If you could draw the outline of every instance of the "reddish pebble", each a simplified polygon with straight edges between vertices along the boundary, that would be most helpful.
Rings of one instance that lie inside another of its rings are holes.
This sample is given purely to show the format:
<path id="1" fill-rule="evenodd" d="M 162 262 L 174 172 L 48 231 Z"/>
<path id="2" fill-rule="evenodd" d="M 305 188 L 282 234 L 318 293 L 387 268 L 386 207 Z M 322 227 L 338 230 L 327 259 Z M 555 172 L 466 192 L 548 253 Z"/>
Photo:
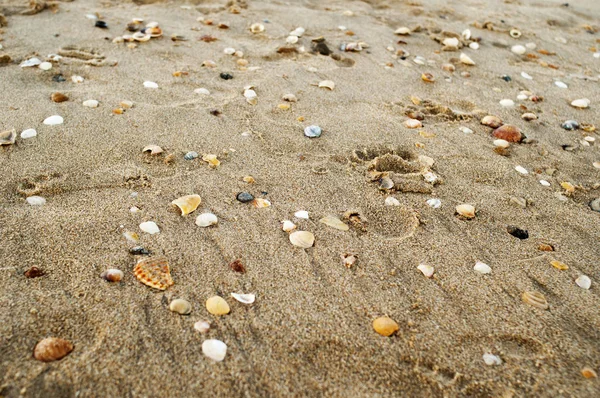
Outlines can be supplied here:
<path id="1" fill-rule="evenodd" d="M 496 138 L 505 140 L 509 142 L 520 142 L 523 138 L 523 137 L 519 128 L 513 125 L 504 125 L 494 130 L 493 135 Z"/>

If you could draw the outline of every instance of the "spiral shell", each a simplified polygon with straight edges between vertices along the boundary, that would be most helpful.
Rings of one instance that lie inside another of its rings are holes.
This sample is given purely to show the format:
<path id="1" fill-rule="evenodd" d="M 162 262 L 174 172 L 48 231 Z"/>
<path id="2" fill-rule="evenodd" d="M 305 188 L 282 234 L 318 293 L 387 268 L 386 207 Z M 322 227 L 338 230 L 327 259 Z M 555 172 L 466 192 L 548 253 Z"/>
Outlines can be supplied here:
<path id="1" fill-rule="evenodd" d="M 61 338 L 49 337 L 38 342 L 34 348 L 33 355 L 35 359 L 44 362 L 50 362 L 62 359 L 74 349 L 74 345 L 70 342 Z"/>

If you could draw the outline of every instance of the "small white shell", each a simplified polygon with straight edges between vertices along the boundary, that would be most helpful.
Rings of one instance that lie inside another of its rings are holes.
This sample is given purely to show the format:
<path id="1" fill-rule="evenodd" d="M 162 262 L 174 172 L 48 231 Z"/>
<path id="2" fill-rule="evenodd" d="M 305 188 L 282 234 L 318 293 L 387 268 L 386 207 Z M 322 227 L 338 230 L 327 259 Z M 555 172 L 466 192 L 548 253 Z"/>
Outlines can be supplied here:
<path id="1" fill-rule="evenodd" d="M 307 211 L 303 210 L 300 210 L 294 213 L 294 215 L 295 217 L 303 219 L 309 219 L 309 214 Z"/>
<path id="2" fill-rule="evenodd" d="M 540 182 L 539 180 L 540 184 L 547 187 L 551 185 L 550 182 L 549 182 L 545 180 L 540 180 Z"/>
<path id="3" fill-rule="evenodd" d="M 503 100 L 499 101 L 500 105 L 504 107 L 513 107 L 515 104 L 513 100 L 509 99 L 501 99 Z"/>
<path id="4" fill-rule="evenodd" d="M 227 345 L 223 342 L 219 340 L 214 339 L 210 339 L 204 341 L 202 345 L 202 350 L 204 355 L 213 360 L 219 362 L 225 358 L 227 350 Z"/>
<path id="5" fill-rule="evenodd" d="M 48 125 L 58 125 L 63 124 L 64 120 L 61 116 L 57 115 L 54 115 L 47 118 L 43 121 L 43 124 Z"/>
<path id="6" fill-rule="evenodd" d="M 20 67 L 24 68 L 25 67 L 31 67 L 40 65 L 43 62 L 37 58 L 34 57 L 22 62 L 20 65 Z"/>
<path id="7" fill-rule="evenodd" d="M 458 38 L 454 38 L 453 36 L 452 38 L 448 37 L 450 38 L 445 38 L 442 42 L 442 43 L 444 46 L 453 47 L 458 47 L 459 43 L 459 42 Z"/>
<path id="8" fill-rule="evenodd" d="M 197 226 L 203 227 L 207 227 L 218 223 L 218 219 L 217 216 L 211 213 L 204 213 L 202 214 L 201 214 L 197 217 L 195 222 Z"/>
<path id="9" fill-rule="evenodd" d="M 531 80 L 533 80 L 533 77 L 527 73 L 525 72 L 521 72 L 521 76 L 526 79 Z"/>
<path id="10" fill-rule="evenodd" d="M 110 282 L 120 282 L 124 276 L 124 274 L 121 270 L 115 269 L 109 269 L 103 272 L 102 271 L 101 277 L 107 281 Z"/>
<path id="11" fill-rule="evenodd" d="M 192 306 L 191 305 L 187 300 L 181 299 L 176 299 L 170 302 L 169 309 L 173 312 L 175 312 L 182 315 L 186 315 L 190 314 L 192 310 Z"/>
<path id="12" fill-rule="evenodd" d="M 263 24 L 259 23 L 255 23 L 250 26 L 250 31 L 253 33 L 260 33 L 264 31 L 265 30 L 265 26 Z"/>
<path id="13" fill-rule="evenodd" d="M 157 83 L 149 81 L 145 81 L 143 84 L 145 88 L 157 89 L 159 87 Z"/>
<path id="14" fill-rule="evenodd" d="M 282 222 L 282 230 L 286 232 L 290 232 L 296 229 L 296 225 L 292 222 L 289 220 L 285 220 L 283 221 Z"/>
<path id="15" fill-rule="evenodd" d="M 559 81 L 555 81 L 555 85 L 560 88 L 566 89 L 568 88 L 567 84 L 563 83 L 565 82 Z"/>
<path id="16" fill-rule="evenodd" d="M 384 203 L 388 206 L 399 206 L 400 204 L 400 202 L 395 198 L 391 196 L 390 196 L 386 198 Z"/>
<path id="17" fill-rule="evenodd" d="M 223 50 L 224 53 L 228 55 L 232 55 L 237 51 L 233 48 L 229 47 Z"/>
<path id="18" fill-rule="evenodd" d="M 480 46 L 479 43 L 475 42 L 473 42 L 469 44 L 469 48 L 473 49 L 474 50 L 478 50 Z"/>
<path id="19" fill-rule="evenodd" d="M 397 29 L 396 29 L 394 33 L 398 35 L 410 35 L 411 31 L 408 27 L 401 27 Z"/>
<path id="20" fill-rule="evenodd" d="M 29 196 L 31 197 L 27 197 L 26 200 L 29 205 L 36 206 L 40 206 L 45 204 L 46 203 L 46 199 L 40 196 Z"/>
<path id="21" fill-rule="evenodd" d="M 326 88 L 330 90 L 334 90 L 335 86 L 335 84 L 333 81 L 329 80 L 325 80 L 320 82 L 319 81 L 318 87 L 321 88 Z"/>
<path id="22" fill-rule="evenodd" d="M 139 226 L 142 231 L 147 233 L 150 234 L 155 234 L 160 233 L 160 230 L 156 223 L 152 221 L 148 221 L 146 222 L 142 222 Z"/>
<path id="23" fill-rule="evenodd" d="M 245 294 L 231 293 L 231 296 L 238 301 L 245 304 L 251 304 L 255 302 L 255 295 L 253 294 Z"/>
<path id="24" fill-rule="evenodd" d="M 470 40 L 472 35 L 471 30 L 469 29 L 465 29 L 461 34 L 462 38 L 466 40 Z"/>
<path id="25" fill-rule="evenodd" d="M 52 69 L 52 64 L 49 62 L 43 62 L 37 67 L 42 70 L 47 71 L 51 69 Z"/>
<path id="26" fill-rule="evenodd" d="M 95 108 L 98 107 L 99 103 L 97 100 L 90 99 L 83 102 L 83 106 L 91 108 Z"/>
<path id="27" fill-rule="evenodd" d="M 197 94 L 210 95 L 210 91 L 208 89 L 204 88 L 197 88 L 199 89 L 195 89 L 194 92 L 195 93 Z"/>
<path id="28" fill-rule="evenodd" d="M 194 324 L 194 329 L 202 333 L 203 333 L 207 332 L 210 328 L 210 322 L 206 321 L 199 321 Z"/>
<path id="29" fill-rule="evenodd" d="M 578 286 L 584 289 L 590 289 L 592 283 L 590 278 L 589 277 L 585 275 L 580 275 L 575 281 Z"/>
<path id="30" fill-rule="evenodd" d="M 315 240 L 314 236 L 311 232 L 303 231 L 295 231 L 290 234 L 289 237 L 290 242 L 295 246 L 307 249 L 313 246 Z"/>
<path id="31" fill-rule="evenodd" d="M 517 166 L 515 166 L 515 170 L 520 173 L 524 175 L 526 175 L 530 173 L 523 167 L 519 165 Z"/>
<path id="32" fill-rule="evenodd" d="M 461 63 L 468 65 L 475 65 L 475 63 L 470 57 L 463 53 L 462 52 L 459 58 Z"/>
<path id="33" fill-rule="evenodd" d="M 257 98 L 257 94 L 254 90 L 250 89 L 246 89 L 243 94 L 246 99 L 253 99 Z"/>
<path id="34" fill-rule="evenodd" d="M 35 129 L 27 129 L 23 131 L 22 131 L 20 135 L 20 136 L 22 139 L 26 139 L 31 138 L 37 136 L 37 133 Z"/>
<path id="35" fill-rule="evenodd" d="M 511 47 L 511 52 L 512 52 L 518 55 L 522 55 L 526 53 L 527 49 L 524 46 L 520 45 L 515 45 Z"/>
<path id="36" fill-rule="evenodd" d="M 416 268 L 419 269 L 427 278 L 431 278 L 433 275 L 435 270 L 434 267 L 426 264 L 421 264 Z"/>
<path id="37" fill-rule="evenodd" d="M 286 38 L 286 43 L 291 44 L 295 44 L 299 41 L 298 36 L 292 35 L 291 35 Z"/>
<path id="38" fill-rule="evenodd" d="M 501 139 L 497 139 L 493 141 L 494 146 L 506 149 L 507 148 L 511 145 L 510 144 L 508 141 Z"/>
<path id="39" fill-rule="evenodd" d="M 435 209 L 439 208 L 441 205 L 441 200 L 436 198 L 433 198 L 426 201 L 426 203 L 431 207 Z"/>
<path id="40" fill-rule="evenodd" d="M 487 274 L 491 273 L 492 269 L 487 264 L 477 261 L 474 267 L 474 269 L 475 271 L 481 274 Z"/>
<path id="41" fill-rule="evenodd" d="M 290 36 L 295 36 L 300 37 L 305 33 L 305 29 L 303 27 L 299 27 L 289 33 Z"/>
<path id="42" fill-rule="evenodd" d="M 457 206 L 456 207 L 456 213 L 457 213 L 461 216 L 468 219 L 471 219 L 475 217 L 475 207 L 471 205 L 467 204 L 462 204 Z"/>
<path id="43" fill-rule="evenodd" d="M 410 129 L 417 128 L 421 128 L 422 126 L 422 124 L 419 120 L 415 119 L 407 119 L 404 124 L 408 128 L 412 128 Z"/>
<path id="44" fill-rule="evenodd" d="M 484 361 L 486 365 L 490 366 L 495 365 L 500 365 L 502 364 L 502 360 L 497 356 L 492 354 L 489 354 L 487 353 L 483 355 L 483 361 Z"/>
<path id="45" fill-rule="evenodd" d="M 73 75 L 72 77 L 71 75 L 71 79 L 73 83 L 82 83 L 84 82 L 84 78 L 81 76 L 77 75 Z"/>
<path id="46" fill-rule="evenodd" d="M 151 155 L 157 155 L 163 152 L 163 150 L 160 146 L 156 145 L 149 145 L 145 147 L 144 147 L 142 151 L 143 152 L 150 152 Z"/>
<path id="47" fill-rule="evenodd" d="M 571 105 L 574 107 L 583 109 L 589 107 L 590 101 L 589 99 L 585 98 L 581 99 L 577 99 L 571 102 Z"/>

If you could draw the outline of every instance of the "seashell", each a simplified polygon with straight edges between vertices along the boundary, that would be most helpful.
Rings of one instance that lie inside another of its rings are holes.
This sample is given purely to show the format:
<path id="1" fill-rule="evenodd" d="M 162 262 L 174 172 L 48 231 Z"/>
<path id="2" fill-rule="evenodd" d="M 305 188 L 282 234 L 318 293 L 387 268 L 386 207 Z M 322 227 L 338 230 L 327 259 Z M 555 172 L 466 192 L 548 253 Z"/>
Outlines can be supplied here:
<path id="1" fill-rule="evenodd" d="M 303 219 L 309 219 L 309 214 L 307 211 L 303 210 L 300 210 L 294 213 L 294 215 L 295 217 Z"/>
<path id="2" fill-rule="evenodd" d="M 378 183 L 378 186 L 380 190 L 387 190 L 392 189 L 395 185 L 394 181 L 390 178 L 388 177 L 384 177 L 380 179 Z"/>
<path id="3" fill-rule="evenodd" d="M 207 339 L 202 344 L 202 351 L 204 355 L 213 360 L 218 362 L 223 361 L 226 355 L 227 351 L 227 345 L 223 342 L 219 340 L 215 339 Z"/>
<path id="4" fill-rule="evenodd" d="M 161 37 L 163 34 L 162 30 L 160 27 L 156 26 L 156 27 L 147 28 L 145 31 L 146 35 L 150 35 L 150 37 L 154 38 Z"/>
<path id="5" fill-rule="evenodd" d="M 472 35 L 472 34 L 470 29 L 466 29 L 461 33 L 461 37 L 465 40 L 470 40 Z"/>
<path id="6" fill-rule="evenodd" d="M 54 102 L 59 103 L 63 102 L 68 101 L 69 98 L 66 95 L 59 92 L 54 92 L 51 96 L 51 100 Z"/>
<path id="7" fill-rule="evenodd" d="M 195 89 L 194 92 L 195 93 L 197 94 L 210 95 L 210 91 L 208 89 L 204 88 L 197 88 L 199 89 Z"/>
<path id="8" fill-rule="evenodd" d="M 519 30 L 515 29 L 511 29 L 509 32 L 509 35 L 513 38 L 517 38 L 521 37 L 521 32 Z"/>
<path id="9" fill-rule="evenodd" d="M 75 75 L 71 76 L 72 83 L 82 83 L 84 82 L 84 78 L 82 76 Z"/>
<path id="10" fill-rule="evenodd" d="M 282 230 L 286 232 L 290 232 L 296 229 L 296 225 L 292 222 L 288 220 L 284 220 L 283 222 L 282 220 Z"/>
<path id="11" fill-rule="evenodd" d="M 27 129 L 23 131 L 22 131 L 20 135 L 20 136 L 22 139 L 26 139 L 31 138 L 37 136 L 37 133 L 35 129 Z"/>
<path id="12" fill-rule="evenodd" d="M 87 100 L 82 103 L 84 107 L 94 108 L 98 107 L 99 103 L 99 101 L 95 100 Z"/>
<path id="13" fill-rule="evenodd" d="M 127 240 L 128 241 L 132 243 L 137 243 L 139 240 L 139 236 L 137 233 L 129 231 L 125 231 L 123 234 L 123 235 Z"/>
<path id="14" fill-rule="evenodd" d="M 305 33 L 305 29 L 301 27 L 298 27 L 289 33 L 290 36 L 295 36 L 300 37 Z"/>
<path id="15" fill-rule="evenodd" d="M 497 147 L 505 149 L 509 148 L 510 144 L 509 142 L 503 139 L 497 139 L 493 141 L 494 146 Z"/>
<path id="16" fill-rule="evenodd" d="M 159 256 L 155 257 L 149 257 L 141 260 L 134 266 L 134 274 L 139 281 L 148 286 L 161 290 L 165 290 L 174 284 L 174 282 L 171 276 L 167 258 L 163 256 Z"/>
<path id="17" fill-rule="evenodd" d="M 496 128 L 500 127 L 503 124 L 500 118 L 497 117 L 492 115 L 488 115 L 481 119 L 481 124 L 489 127 Z"/>
<path id="18" fill-rule="evenodd" d="M 469 48 L 470 48 L 474 50 L 478 50 L 480 46 L 478 42 L 472 42 L 469 44 Z"/>
<path id="19" fill-rule="evenodd" d="M 249 176 L 244 176 L 242 180 L 247 183 L 250 184 L 254 184 L 256 182 L 254 178 L 255 177 Z"/>
<path id="20" fill-rule="evenodd" d="M 271 202 L 268 200 L 260 198 L 258 198 L 251 202 L 256 208 L 265 208 L 271 206 Z"/>
<path id="21" fill-rule="evenodd" d="M 434 82 L 435 80 L 434 76 L 430 73 L 424 73 L 421 75 L 421 79 L 426 82 Z"/>
<path id="22" fill-rule="evenodd" d="M 40 65 L 43 62 L 37 58 L 34 57 L 22 62 L 19 66 L 22 68 L 27 67 L 31 67 Z"/>
<path id="23" fill-rule="evenodd" d="M 593 162 L 592 164 L 594 168 L 599 169 L 600 169 L 600 162 Z"/>
<path id="24" fill-rule="evenodd" d="M 190 160 L 196 159 L 199 156 L 197 152 L 193 151 L 190 151 L 184 155 L 184 159 L 189 161 Z"/>
<path id="25" fill-rule="evenodd" d="M 568 182 L 561 182 L 560 184 L 563 189 L 568 193 L 572 193 L 575 192 L 575 186 L 572 184 Z"/>
<path id="26" fill-rule="evenodd" d="M 430 265 L 425 264 L 421 264 L 416 268 L 419 270 L 428 278 L 431 278 L 433 275 L 435 271 L 434 267 Z"/>
<path id="27" fill-rule="evenodd" d="M 282 110 L 288 110 L 292 107 L 288 104 L 278 104 L 277 107 Z"/>
<path id="28" fill-rule="evenodd" d="M 548 301 L 547 303 L 546 299 L 543 294 L 533 291 L 534 292 L 527 291 L 522 294 L 522 300 L 526 303 L 534 307 L 545 310 L 549 308 Z"/>
<path id="29" fill-rule="evenodd" d="M 116 108 L 112 110 L 113 114 L 122 114 L 124 113 L 124 109 L 122 108 Z"/>
<path id="30" fill-rule="evenodd" d="M 254 200 L 254 196 L 251 194 L 247 192 L 241 192 L 236 195 L 236 199 L 241 202 L 243 203 L 247 203 L 252 201 Z"/>
<path id="31" fill-rule="evenodd" d="M 236 300 L 244 304 L 251 304 L 255 302 L 255 295 L 253 294 L 245 294 L 231 293 L 231 296 Z"/>
<path id="32" fill-rule="evenodd" d="M 456 68 L 455 67 L 453 64 L 447 63 L 446 64 L 442 64 L 441 69 L 448 72 L 454 72 Z"/>
<path id="33" fill-rule="evenodd" d="M 400 27 L 394 31 L 394 34 L 399 35 L 410 35 L 411 31 L 408 27 Z"/>
<path id="34" fill-rule="evenodd" d="M 342 262 L 343 264 L 346 268 L 350 268 L 354 265 L 357 260 L 357 256 L 352 254 L 347 253 L 342 255 L 341 256 Z"/>
<path id="35" fill-rule="evenodd" d="M 521 55 L 525 54 L 527 50 L 524 46 L 520 45 L 515 45 L 511 47 L 511 52 L 515 53 L 513 54 Z"/>
<path id="36" fill-rule="evenodd" d="M 551 186 L 550 182 L 549 182 L 545 180 L 541 180 L 539 181 L 541 185 L 548 187 Z"/>
<path id="37" fill-rule="evenodd" d="M 600 212 L 600 198 L 593 199 L 595 200 L 590 201 L 589 206 L 593 211 Z"/>
<path id="38" fill-rule="evenodd" d="M 169 307 L 170 311 L 175 312 L 182 315 L 187 315 L 191 313 L 192 309 L 192 308 L 191 304 L 187 301 L 183 299 L 174 299 L 169 305 Z"/>
<path id="39" fill-rule="evenodd" d="M 459 58 L 460 62 L 466 65 L 475 65 L 475 63 L 470 57 L 463 53 L 462 52 Z"/>
<path id="40" fill-rule="evenodd" d="M 264 32 L 265 28 L 265 27 L 263 24 L 259 23 L 255 23 L 250 26 L 250 31 L 255 34 L 258 33 Z"/>
<path id="41" fill-rule="evenodd" d="M 243 94 L 246 99 L 252 99 L 257 98 L 257 94 L 254 90 L 250 89 L 246 89 Z"/>
<path id="42" fill-rule="evenodd" d="M 576 284 L 580 287 L 584 289 L 590 289 L 592 281 L 591 280 L 588 276 L 584 275 L 580 275 L 575 281 Z"/>
<path id="43" fill-rule="evenodd" d="M 160 232 L 160 230 L 156 223 L 152 221 L 148 221 L 146 222 L 142 222 L 139 226 L 142 231 L 147 233 L 150 234 L 156 234 Z"/>
<path id="44" fill-rule="evenodd" d="M 563 83 L 565 82 L 559 81 L 555 81 L 555 85 L 560 88 L 566 89 L 568 88 L 567 84 Z"/>
<path id="45" fill-rule="evenodd" d="M 495 138 L 502 139 L 509 142 L 514 142 L 519 143 L 523 138 L 523 136 L 520 129 L 513 125 L 506 124 L 497 128 L 493 131 L 493 135 Z"/>
<path id="46" fill-rule="evenodd" d="M 567 270 L 569 267 L 565 264 L 559 261 L 555 260 L 554 260 L 550 262 L 552 266 L 559 270 Z"/>
<path id="47" fill-rule="evenodd" d="M 374 330 L 379 334 L 386 337 L 390 336 L 399 330 L 399 325 L 393 320 L 387 316 L 383 316 L 378 318 L 374 320 L 372 325 Z"/>
<path id="48" fill-rule="evenodd" d="M 7 145 L 11 145 L 15 143 L 17 135 L 15 129 L 11 129 L 6 131 L 0 132 L 0 146 Z"/>
<path id="49" fill-rule="evenodd" d="M 504 99 L 500 101 L 499 100 L 499 104 L 504 107 L 511 107 L 515 105 L 514 101 L 510 99 Z"/>
<path id="50" fill-rule="evenodd" d="M 102 271 L 101 277 L 107 281 L 112 282 L 120 282 L 122 279 L 124 275 L 122 271 L 117 269 L 109 269 L 103 272 Z"/>
<path id="51" fill-rule="evenodd" d="M 46 203 L 46 199 L 40 196 L 29 196 L 31 197 L 27 197 L 26 200 L 29 205 L 36 206 L 40 206 L 45 204 Z"/>
<path id="52" fill-rule="evenodd" d="M 538 119 L 537 115 L 536 115 L 533 113 L 528 112 L 521 115 L 521 118 L 527 121 L 530 121 Z"/>
<path id="53" fill-rule="evenodd" d="M 210 168 L 217 168 L 220 164 L 221 162 L 218 160 L 217 155 L 211 154 L 204 154 L 202 158 L 203 161 L 207 162 Z"/>
<path id="54" fill-rule="evenodd" d="M 390 196 L 385 199 L 384 204 L 388 206 L 400 206 L 400 202 L 395 198 L 391 196 Z"/>
<path id="55" fill-rule="evenodd" d="M 230 308 L 228 304 L 222 297 L 218 296 L 213 296 L 206 301 L 206 307 L 209 313 L 216 315 L 224 315 L 230 313 Z"/>
<path id="56" fill-rule="evenodd" d="M 463 204 L 456 206 L 456 213 L 460 216 L 467 219 L 473 219 L 475 216 L 475 207 L 471 205 L 467 204 Z"/>
<path id="57" fill-rule="evenodd" d="M 343 222 L 338 218 L 333 216 L 326 216 L 319 220 L 319 222 L 331 227 L 342 231 L 346 231 L 349 230 L 349 226 Z"/>
<path id="58" fill-rule="evenodd" d="M 590 100 L 586 98 L 582 98 L 584 99 L 577 99 L 571 102 L 571 105 L 574 107 L 582 109 L 584 108 L 588 108 L 590 103 Z"/>
<path id="59" fill-rule="evenodd" d="M 538 250 L 542 251 L 551 252 L 555 250 L 554 248 L 555 247 L 551 245 L 546 243 L 540 243 L 538 246 Z"/>
<path id="60" fill-rule="evenodd" d="M 517 165 L 516 167 L 515 165 L 515 170 L 520 173 L 526 175 L 529 173 L 525 168 L 519 165 Z"/>
<path id="61" fill-rule="evenodd" d="M 178 198 L 171 202 L 171 204 L 178 207 L 181 212 L 181 215 L 184 216 L 196 210 L 201 202 L 200 196 L 196 194 L 191 194 L 193 195 L 188 195 Z"/>
<path id="62" fill-rule="evenodd" d="M 486 353 L 482 357 L 485 364 L 489 366 L 498 365 L 500 365 L 504 362 L 497 356 L 492 354 Z"/>
<path id="63" fill-rule="evenodd" d="M 597 374 L 594 370 L 589 367 L 586 367 L 581 370 L 581 374 L 586 378 L 589 379 L 593 378 L 597 378 Z"/>
<path id="64" fill-rule="evenodd" d="M 449 38 L 445 38 L 442 42 L 443 45 L 447 47 L 451 47 L 458 48 L 459 44 L 459 39 L 455 37 L 447 37 Z"/>
<path id="65" fill-rule="evenodd" d="M 232 270 L 239 273 L 245 273 L 246 271 L 245 267 L 241 261 L 242 260 L 237 259 L 236 260 L 230 263 L 229 265 Z"/>
<path id="66" fill-rule="evenodd" d="M 531 80 L 533 80 L 533 77 L 527 73 L 525 72 L 521 72 L 521 76 L 526 79 Z"/>
<path id="67" fill-rule="evenodd" d="M 34 358 L 43 362 L 50 362 L 62 359 L 64 357 L 70 353 L 74 348 L 72 343 L 64 339 L 53 337 L 48 337 L 38 342 L 34 348 L 33 353 Z"/>
<path id="68" fill-rule="evenodd" d="M 210 328 L 210 322 L 206 321 L 199 321 L 194 324 L 194 329 L 202 333 L 206 333 Z"/>
<path id="69" fill-rule="evenodd" d="M 291 44 L 296 44 L 298 41 L 299 40 L 297 36 L 291 35 L 286 38 L 286 43 Z"/>
<path id="70" fill-rule="evenodd" d="M 333 81 L 329 80 L 325 80 L 318 83 L 318 85 L 319 88 L 326 88 L 330 90 L 334 90 L 335 86 L 335 84 Z"/>
<path id="71" fill-rule="evenodd" d="M 441 200 L 436 198 L 433 198 L 426 201 L 426 203 L 431 207 L 435 209 L 439 208 L 441 205 Z"/>
<path id="72" fill-rule="evenodd" d="M 150 152 L 151 155 L 157 155 L 163 152 L 163 150 L 160 146 L 154 145 L 149 145 L 145 147 L 144 147 L 142 151 L 145 152 Z"/>
<path id="73" fill-rule="evenodd" d="M 315 240 L 314 236 L 311 232 L 303 231 L 295 231 L 290 234 L 289 237 L 290 242 L 295 246 L 300 247 L 306 249 L 312 247 L 314 244 L 314 240 Z"/>
<path id="74" fill-rule="evenodd" d="M 217 224 L 218 220 L 217 216 L 211 213 L 204 213 L 199 215 L 196 219 L 195 224 L 200 227 L 206 227 Z"/>
<path id="75" fill-rule="evenodd" d="M 151 39 L 151 35 L 144 33 L 140 32 L 136 32 L 131 36 L 133 40 L 140 42 L 145 42 L 150 40 Z"/>
<path id="76" fill-rule="evenodd" d="M 423 126 L 421 122 L 419 120 L 413 119 L 407 119 L 404 124 L 408 128 L 412 128 L 410 129 L 416 128 L 420 128 Z"/>
<path id="77" fill-rule="evenodd" d="M 297 102 L 297 99 L 295 95 L 293 94 L 287 94 L 285 95 L 281 98 L 285 101 L 294 103 Z"/>
<path id="78" fill-rule="evenodd" d="M 54 115 L 47 118 L 43 121 L 43 124 L 48 125 L 58 125 L 63 124 L 64 120 L 61 116 L 57 115 Z"/>
<path id="79" fill-rule="evenodd" d="M 475 271 L 481 274 L 487 274 L 491 273 L 492 269 L 487 264 L 477 261 L 474 267 L 474 269 Z"/>
<path id="80" fill-rule="evenodd" d="M 306 127 L 304 130 L 304 135 L 310 138 L 316 138 L 320 137 L 322 133 L 322 129 L 318 126 L 314 125 L 313 125 Z"/>
<path id="81" fill-rule="evenodd" d="M 149 81 L 145 81 L 143 84 L 145 88 L 156 89 L 159 87 L 157 83 Z"/>

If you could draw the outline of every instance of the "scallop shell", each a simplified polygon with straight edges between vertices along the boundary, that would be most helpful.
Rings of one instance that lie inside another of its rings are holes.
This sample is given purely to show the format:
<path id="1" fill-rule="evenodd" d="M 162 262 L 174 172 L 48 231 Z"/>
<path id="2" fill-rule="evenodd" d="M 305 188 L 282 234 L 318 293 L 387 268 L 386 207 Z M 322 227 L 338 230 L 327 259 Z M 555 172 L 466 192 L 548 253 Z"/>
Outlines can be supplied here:
<path id="1" fill-rule="evenodd" d="M 255 295 L 253 294 L 245 294 L 231 293 L 231 296 L 236 300 L 242 303 L 247 304 L 251 304 L 255 302 Z"/>
<path id="2" fill-rule="evenodd" d="M 11 129 L 6 131 L 0 132 L 0 146 L 5 145 L 11 145 L 15 143 L 17 135 L 15 129 Z"/>
<path id="3" fill-rule="evenodd" d="M 145 147 L 144 147 L 142 151 L 145 152 L 150 152 L 151 155 L 157 155 L 163 152 L 163 150 L 160 146 L 156 145 L 149 145 Z"/>
<path id="4" fill-rule="evenodd" d="M 349 226 L 343 222 L 338 218 L 333 216 L 326 216 L 319 220 L 319 222 L 331 227 L 342 231 L 346 231 L 349 230 Z"/>
<path id="5" fill-rule="evenodd" d="M 321 88 L 326 88 L 330 90 L 334 90 L 335 86 L 335 84 L 333 81 L 329 80 L 325 80 L 320 82 L 319 81 L 318 87 Z"/>
<path id="6" fill-rule="evenodd" d="M 224 315 L 230 313 L 230 308 L 228 304 L 222 297 L 218 296 L 214 296 L 209 298 L 206 302 L 206 307 L 209 313 L 216 315 Z"/>
<path id="7" fill-rule="evenodd" d="M 183 196 L 172 201 L 171 204 L 178 207 L 181 212 L 181 215 L 184 216 L 191 213 L 191 212 L 195 211 L 201 202 L 200 196 L 196 194 Z"/>
<path id="8" fill-rule="evenodd" d="M 174 282 L 171 276 L 167 258 L 163 256 L 156 257 L 150 257 L 139 261 L 134 268 L 134 274 L 139 281 L 148 286 L 161 290 L 165 290 L 174 284 Z"/>
<path id="9" fill-rule="evenodd" d="M 203 342 L 202 347 L 202 351 L 204 355 L 213 360 L 219 362 L 225 358 L 227 350 L 227 345 L 223 342 L 219 340 L 213 339 L 208 339 Z"/>
<path id="10" fill-rule="evenodd" d="M 295 246 L 303 248 L 309 248 L 313 246 L 315 240 L 314 236 L 311 232 L 303 231 L 297 231 L 291 233 L 289 237 L 290 242 Z"/>
<path id="11" fill-rule="evenodd" d="M 399 325 L 393 320 L 387 316 L 383 316 L 378 318 L 374 320 L 372 325 L 374 330 L 379 334 L 386 337 L 390 336 L 399 330 Z"/>
<path id="12" fill-rule="evenodd" d="M 456 206 L 456 213 L 463 217 L 467 219 L 471 219 L 475 217 L 475 207 L 471 205 L 467 204 L 463 204 Z"/>
<path id="13" fill-rule="evenodd" d="M 545 310 L 549 308 L 549 305 L 544 295 L 538 292 L 533 292 L 527 291 L 522 294 L 522 300 L 526 303 L 537 308 Z"/>
<path id="14" fill-rule="evenodd" d="M 176 299 L 170 302 L 169 309 L 173 312 L 175 312 L 182 315 L 187 315 L 191 313 L 192 309 L 192 308 L 191 304 L 187 301 L 183 299 Z"/>
<path id="15" fill-rule="evenodd" d="M 35 347 L 33 353 L 34 358 L 43 362 L 49 362 L 59 360 L 69 354 L 74 348 L 72 343 L 64 339 L 52 337 L 48 337 L 38 342 Z"/>

